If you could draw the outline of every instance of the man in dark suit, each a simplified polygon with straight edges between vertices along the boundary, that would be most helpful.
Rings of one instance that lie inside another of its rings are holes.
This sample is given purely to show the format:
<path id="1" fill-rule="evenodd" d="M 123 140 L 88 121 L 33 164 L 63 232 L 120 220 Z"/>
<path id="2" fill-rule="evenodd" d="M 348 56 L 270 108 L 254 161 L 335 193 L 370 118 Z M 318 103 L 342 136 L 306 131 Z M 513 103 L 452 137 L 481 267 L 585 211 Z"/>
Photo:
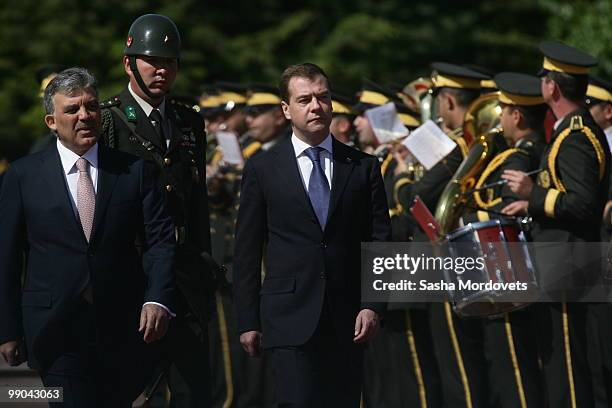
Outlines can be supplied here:
<path id="1" fill-rule="evenodd" d="M 235 300 L 241 343 L 251 356 L 259 355 L 261 346 L 270 354 L 277 388 L 277 402 L 284 407 L 358 407 L 362 369 L 362 345 L 375 335 L 383 305 L 362 303 L 360 299 L 360 242 L 385 241 L 390 238 L 390 224 L 380 168 L 376 159 L 338 142 L 329 132 L 332 113 L 329 82 L 324 72 L 314 64 L 301 64 L 287 68 L 281 77 L 280 90 L 284 115 L 292 122 L 293 136 L 280 142 L 269 151 L 246 162 L 236 232 L 234 275 Z M 261 267 L 265 245 L 265 280 L 261 283 Z"/>
<path id="2" fill-rule="evenodd" d="M 163 15 L 148 14 L 135 19 L 128 33 L 123 62 L 129 82 L 123 92 L 102 104 L 104 128 L 102 139 L 105 145 L 154 162 L 161 173 L 160 184 L 168 201 L 168 210 L 176 226 L 177 252 L 175 273 L 177 281 L 177 315 L 161 345 L 166 362 L 162 371 L 167 372 L 173 406 L 201 408 L 210 404 L 207 318 L 211 295 L 214 290 L 210 268 L 202 254 L 211 254 L 208 202 L 205 181 L 205 139 L 203 118 L 191 109 L 174 102 L 168 97 L 178 73 L 181 44 L 180 33 L 172 20 Z"/>
<path id="3" fill-rule="evenodd" d="M 14 162 L 7 172 L 0 195 L 0 352 L 10 365 L 17 365 L 24 361 L 39 371 L 44 385 L 64 388 L 64 407 L 129 407 L 143 384 L 144 372 L 150 363 L 144 343 L 160 339 L 165 333 L 174 303 L 174 281 L 172 272 L 174 253 L 174 226 L 165 209 L 165 202 L 158 188 L 153 167 L 134 156 L 112 151 L 98 145 L 100 115 L 95 78 L 81 67 L 64 71 L 51 81 L 45 92 L 46 124 L 58 136 L 58 142 L 47 149 Z M 142 259 L 135 246 L 137 239 L 144 243 Z M 22 286 L 21 273 L 25 259 L 26 274 Z M 25 339 L 25 351 L 20 344 Z"/>

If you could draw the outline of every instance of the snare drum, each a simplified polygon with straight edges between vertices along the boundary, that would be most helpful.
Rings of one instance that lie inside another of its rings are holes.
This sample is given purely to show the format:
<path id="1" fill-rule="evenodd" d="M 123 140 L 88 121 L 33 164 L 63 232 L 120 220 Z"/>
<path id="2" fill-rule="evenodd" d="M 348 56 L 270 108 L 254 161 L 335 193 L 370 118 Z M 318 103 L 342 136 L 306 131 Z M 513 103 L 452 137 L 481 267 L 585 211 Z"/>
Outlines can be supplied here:
<path id="1" fill-rule="evenodd" d="M 515 220 L 497 219 L 488 221 L 471 223 L 448 234 L 446 238 L 450 255 L 455 259 L 459 257 L 476 259 L 480 258 L 485 260 L 471 269 L 466 269 L 460 274 L 457 269 L 444 271 L 446 281 L 453 284 L 455 289 L 449 292 L 456 313 L 461 316 L 472 317 L 495 316 L 524 307 L 536 300 L 538 296 L 538 287 L 533 264 L 523 232 Z M 514 288 L 501 285 L 515 283 Z"/>

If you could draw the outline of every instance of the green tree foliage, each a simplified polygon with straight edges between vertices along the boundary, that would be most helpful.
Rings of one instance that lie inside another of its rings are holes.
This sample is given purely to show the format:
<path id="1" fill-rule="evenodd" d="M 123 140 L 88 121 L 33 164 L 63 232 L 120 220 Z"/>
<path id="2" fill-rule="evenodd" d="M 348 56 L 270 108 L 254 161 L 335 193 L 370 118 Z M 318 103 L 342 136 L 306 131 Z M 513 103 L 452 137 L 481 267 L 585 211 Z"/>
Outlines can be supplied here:
<path id="1" fill-rule="evenodd" d="M 46 132 L 42 119 L 43 113 L 35 75 L 37 69 L 48 63 L 85 66 L 99 78 L 103 98 L 115 94 L 125 85 L 126 79 L 122 64 L 122 52 L 127 31 L 132 21 L 141 14 L 155 12 L 168 15 L 176 22 L 182 34 L 184 48 L 175 93 L 197 97 L 203 85 L 219 80 L 276 83 L 283 68 L 292 63 L 310 61 L 320 64 L 326 69 L 335 87 L 349 94 L 357 91 L 364 76 L 381 83 L 406 83 L 420 75 L 428 75 L 430 62 L 441 61 L 476 64 L 496 71 L 507 70 L 536 72 L 541 62 L 536 43 L 547 38 L 559 38 L 587 49 L 603 58 L 602 73 L 612 74 L 608 43 L 611 35 L 606 16 L 611 15 L 609 1 L 565 0 L 560 2 L 520 0 L 509 2 L 475 1 L 470 2 L 378 0 L 311 0 L 307 2 L 225 0 L 174 0 L 170 2 L 155 0 L 92 0 L 88 2 L 73 0 L 5 0 L 0 7 L 0 155 L 13 159 L 25 153 L 33 140 Z"/>

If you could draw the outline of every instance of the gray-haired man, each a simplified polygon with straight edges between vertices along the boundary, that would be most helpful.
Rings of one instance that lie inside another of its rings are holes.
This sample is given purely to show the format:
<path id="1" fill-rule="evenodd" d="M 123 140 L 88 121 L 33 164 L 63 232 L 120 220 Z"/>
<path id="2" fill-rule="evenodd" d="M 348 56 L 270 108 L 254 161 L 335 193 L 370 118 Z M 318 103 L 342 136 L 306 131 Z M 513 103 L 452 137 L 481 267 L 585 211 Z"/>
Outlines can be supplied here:
<path id="1" fill-rule="evenodd" d="M 0 193 L 0 352 L 10 365 L 16 365 L 27 360 L 29 366 L 38 370 L 45 385 L 64 388 L 64 407 L 128 407 L 142 387 L 144 372 L 150 364 L 144 343 L 157 340 L 165 334 L 174 296 L 173 266 L 174 248 L 174 225 L 166 213 L 164 197 L 158 189 L 153 166 L 133 156 L 99 146 L 100 111 L 94 76 L 81 67 L 62 71 L 45 90 L 46 125 L 58 135 L 58 141 L 47 149 L 14 162 L 6 174 Z M 134 246 L 137 239 L 144 243 L 145 250 L 142 259 Z M 24 259 L 26 267 L 25 280 L 20 279 Z"/>

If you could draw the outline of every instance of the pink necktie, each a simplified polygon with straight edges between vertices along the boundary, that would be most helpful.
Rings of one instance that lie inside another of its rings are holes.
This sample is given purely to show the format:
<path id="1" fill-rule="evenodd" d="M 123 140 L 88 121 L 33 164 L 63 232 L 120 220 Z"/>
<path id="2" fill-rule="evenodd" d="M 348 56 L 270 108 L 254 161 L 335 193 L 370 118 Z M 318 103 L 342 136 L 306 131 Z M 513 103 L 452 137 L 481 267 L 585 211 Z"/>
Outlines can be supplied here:
<path id="1" fill-rule="evenodd" d="M 83 230 L 87 240 L 89 243 L 92 228 L 95 209 L 95 193 L 89 171 L 89 162 L 83 158 L 79 158 L 76 163 L 76 166 L 79 172 L 79 176 L 77 186 L 77 209 Z"/>

